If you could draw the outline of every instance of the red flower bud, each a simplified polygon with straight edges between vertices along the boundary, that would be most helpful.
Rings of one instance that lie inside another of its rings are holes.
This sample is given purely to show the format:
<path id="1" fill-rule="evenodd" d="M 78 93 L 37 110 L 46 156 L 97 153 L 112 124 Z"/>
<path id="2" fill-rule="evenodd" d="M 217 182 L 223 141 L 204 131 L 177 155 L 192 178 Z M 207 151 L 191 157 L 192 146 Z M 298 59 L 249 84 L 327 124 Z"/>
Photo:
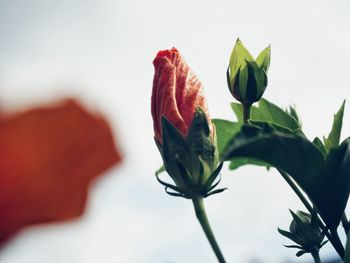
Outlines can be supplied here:
<path id="1" fill-rule="evenodd" d="M 213 129 L 208 112 L 205 98 L 203 92 L 203 88 L 201 83 L 198 78 L 185 62 L 183 58 L 175 47 L 170 50 L 159 51 L 153 62 L 155 69 L 152 94 L 152 103 L 151 108 L 154 125 L 155 138 L 158 143 L 162 144 L 162 131 L 161 120 L 162 116 L 166 117 L 170 123 L 176 127 L 183 136 L 187 135 L 195 113 L 197 108 L 200 107 L 206 114 L 210 126 L 211 134 L 213 134 Z"/>

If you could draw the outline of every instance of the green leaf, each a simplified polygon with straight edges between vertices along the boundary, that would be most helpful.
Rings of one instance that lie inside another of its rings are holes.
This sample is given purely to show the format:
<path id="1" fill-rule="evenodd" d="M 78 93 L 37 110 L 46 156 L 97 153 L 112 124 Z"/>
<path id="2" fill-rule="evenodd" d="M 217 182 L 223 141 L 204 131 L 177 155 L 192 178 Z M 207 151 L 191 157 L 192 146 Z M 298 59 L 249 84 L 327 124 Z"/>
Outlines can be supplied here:
<path id="1" fill-rule="evenodd" d="M 246 157 L 240 157 L 236 158 L 232 158 L 232 159 L 229 165 L 229 169 L 232 170 L 237 169 L 242 166 L 247 165 L 252 165 L 263 166 L 269 169 L 272 165 L 266 162 L 252 158 Z M 277 130 L 281 132 L 289 134 L 293 134 L 294 133 L 290 130 L 281 126 L 272 123 L 268 124 L 264 122 L 258 121 L 251 121 L 252 124 L 258 126 L 262 128 L 273 129 Z"/>
<path id="2" fill-rule="evenodd" d="M 224 150 L 227 144 L 234 135 L 240 131 L 241 125 L 240 123 L 219 119 L 213 119 L 212 121 L 214 124 L 216 128 L 217 143 L 218 147 L 219 155 L 220 157 L 223 150 Z"/>
<path id="3" fill-rule="evenodd" d="M 330 133 L 326 139 L 324 136 L 324 144 L 327 151 L 328 153 L 330 150 L 330 149 L 339 145 L 341 132 L 342 127 L 343 113 L 344 115 L 345 100 L 342 105 L 338 111 L 334 116 L 332 128 Z"/>
<path id="4" fill-rule="evenodd" d="M 293 131 L 296 131 L 301 129 L 301 127 L 297 120 L 290 114 L 274 104 L 265 99 L 261 99 L 259 102 L 258 108 L 252 110 L 252 120 L 268 122 L 269 123 L 273 123 L 282 127 L 287 128 Z"/>
<path id="5" fill-rule="evenodd" d="M 232 160 L 232 158 L 253 158 L 267 163 L 288 173 L 307 194 L 318 210 L 322 218 L 329 227 L 336 227 L 339 223 L 348 199 L 350 188 L 350 138 L 346 140 L 338 147 L 332 149 L 326 161 L 324 155 L 318 146 L 309 141 L 303 136 L 296 134 L 289 134 L 270 128 L 244 125 L 241 130 L 228 144 L 222 155 L 223 160 Z"/>
<path id="6" fill-rule="evenodd" d="M 270 65 L 271 49 L 271 45 L 270 45 L 264 49 L 258 56 L 256 60 L 257 65 L 261 68 L 267 73 L 268 70 Z"/>
<path id="7" fill-rule="evenodd" d="M 233 158 L 230 163 L 229 165 L 229 169 L 232 170 L 234 170 L 242 166 L 250 164 L 250 165 L 254 165 L 261 166 L 270 167 L 271 165 L 263 161 L 252 158 L 242 157 L 240 158 Z"/>
<path id="8" fill-rule="evenodd" d="M 300 127 L 302 127 L 301 121 L 295 108 L 296 107 L 290 106 L 289 107 L 289 108 L 287 112 L 296 120 Z"/>
<path id="9" fill-rule="evenodd" d="M 272 103 L 265 99 L 261 99 L 258 104 L 258 107 L 254 106 L 251 109 L 251 121 L 256 121 L 265 122 L 277 125 L 295 132 L 301 131 L 301 125 L 297 119 L 293 116 L 297 116 L 295 110 L 293 114 L 285 111 L 276 105 Z M 231 107 L 237 118 L 239 123 L 243 123 L 243 117 L 242 108 L 241 104 L 237 103 L 231 103 Z"/>
<path id="10" fill-rule="evenodd" d="M 315 145 L 310 142 L 303 136 L 288 134 L 272 129 L 262 128 L 255 126 L 250 126 L 244 125 L 241 130 L 228 144 L 223 154 L 223 160 L 230 160 L 235 157 L 248 157 L 263 161 L 270 164 L 279 169 L 281 169 L 288 173 L 302 186 L 310 186 L 314 181 L 314 177 L 317 177 L 326 165 L 322 154 Z"/>
<path id="11" fill-rule="evenodd" d="M 318 137 L 315 137 L 313 141 L 313 144 L 323 153 L 324 157 L 325 158 L 326 158 L 327 154 L 325 147 L 322 142 Z"/>
<path id="12" fill-rule="evenodd" d="M 231 102 L 231 107 L 236 117 L 238 122 L 241 124 L 243 124 L 243 111 L 242 104 L 233 102 L 232 104 Z"/>
<path id="13" fill-rule="evenodd" d="M 330 227 L 335 227 L 338 225 L 346 206 L 350 190 L 350 137 L 348 139 L 342 142 L 340 146 L 331 149 L 327 159 L 328 167 L 328 171 L 317 184 L 319 184 L 321 189 L 317 200 L 318 206 L 317 206 L 323 218 Z"/>
<path id="14" fill-rule="evenodd" d="M 265 128 L 269 129 L 273 129 L 280 132 L 288 134 L 293 134 L 291 135 L 297 134 L 301 135 L 300 133 L 294 132 L 288 128 L 284 127 L 274 123 L 269 123 L 262 121 L 250 121 L 250 123 L 251 125 L 260 127 L 265 129 Z"/>

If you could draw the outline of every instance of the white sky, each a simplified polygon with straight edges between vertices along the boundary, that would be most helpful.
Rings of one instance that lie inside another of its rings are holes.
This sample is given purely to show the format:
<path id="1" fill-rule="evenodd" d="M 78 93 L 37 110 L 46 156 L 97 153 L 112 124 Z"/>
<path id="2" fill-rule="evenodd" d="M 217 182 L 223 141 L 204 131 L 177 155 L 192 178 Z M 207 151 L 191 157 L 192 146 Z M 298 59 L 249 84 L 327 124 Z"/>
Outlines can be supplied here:
<path id="1" fill-rule="evenodd" d="M 350 99 L 350 2 L 345 0 L 325 1 L 296 0 L 292 1 L 184 1 L 150 0 L 146 1 L 126 0 L 115 1 L 109 0 L 0 0 L 0 105 L 3 110 L 18 110 L 66 96 L 75 96 L 102 112 L 109 118 L 125 156 L 124 164 L 97 181 L 92 188 L 87 212 L 81 220 L 70 223 L 30 228 L 19 235 L 0 252 L 0 263 L 49 263 L 176 262 L 215 262 L 215 258 L 194 215 L 190 201 L 167 196 L 152 174 L 161 164 L 161 158 L 154 144 L 150 106 L 150 101 L 153 72 L 152 60 L 158 50 L 177 47 L 204 84 L 211 114 L 215 118 L 233 118 L 229 105 L 231 98 L 226 86 L 225 73 L 230 53 L 236 38 L 240 38 L 255 56 L 270 43 L 272 47 L 272 59 L 269 74 L 269 85 L 264 97 L 283 106 L 295 104 L 303 120 L 305 133 L 311 138 L 329 133 L 333 114 L 337 111 L 343 99 Z M 299 260 L 294 257 L 295 251 L 281 246 L 290 242 L 277 234 L 277 227 L 287 228 L 290 221 L 289 209 L 302 208 L 299 202 L 276 172 L 253 167 L 245 167 L 233 172 L 223 169 L 221 186 L 230 190 L 205 200 L 213 230 L 228 262 L 253 263 L 307 262 L 311 258 L 304 256 Z M 349 106 L 346 107 L 343 135 L 350 134 Z M 333 250 L 327 244 L 321 254 L 326 257 Z"/>

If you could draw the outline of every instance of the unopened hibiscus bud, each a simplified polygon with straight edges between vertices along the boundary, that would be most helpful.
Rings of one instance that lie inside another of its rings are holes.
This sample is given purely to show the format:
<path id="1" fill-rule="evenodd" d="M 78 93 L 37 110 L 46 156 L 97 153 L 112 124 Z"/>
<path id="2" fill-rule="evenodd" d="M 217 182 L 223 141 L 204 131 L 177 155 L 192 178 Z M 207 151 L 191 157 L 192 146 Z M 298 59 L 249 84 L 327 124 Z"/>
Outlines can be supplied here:
<path id="1" fill-rule="evenodd" d="M 244 105 L 250 106 L 255 102 L 259 101 L 265 91 L 267 84 L 267 73 L 270 62 L 270 45 L 262 51 L 255 60 L 239 39 L 238 38 L 231 54 L 229 64 L 227 71 L 227 81 L 229 89 L 234 98 L 236 99 Z"/>
<path id="2" fill-rule="evenodd" d="M 155 69 L 152 94 L 152 103 L 151 108 L 154 126 L 155 140 L 163 159 L 165 169 L 172 178 L 176 186 L 167 184 L 161 181 L 167 188 L 175 191 L 175 195 L 179 195 L 188 198 L 195 196 L 207 196 L 211 194 L 212 186 L 220 171 L 221 165 L 218 166 L 218 156 L 215 132 L 215 128 L 209 116 L 201 82 L 185 62 L 179 52 L 174 47 L 170 50 L 159 51 L 153 62 Z"/>
<path id="3" fill-rule="evenodd" d="M 306 253 L 318 254 L 319 249 L 328 241 L 323 241 L 325 236 L 325 232 L 321 230 L 319 226 L 317 213 L 314 211 L 312 215 L 301 211 L 297 211 L 297 213 L 290 211 L 292 215 L 293 219 L 291 223 L 289 228 L 290 232 L 284 230 L 278 229 L 279 233 L 284 236 L 296 243 L 296 245 L 285 246 L 287 247 L 300 249 L 296 254 L 298 257 Z"/>
<path id="4" fill-rule="evenodd" d="M 158 143 L 162 143 L 162 116 L 166 117 L 179 131 L 183 136 L 187 135 L 197 108 L 201 108 L 208 119 L 211 135 L 213 132 L 213 125 L 210 120 L 201 82 L 185 62 L 177 49 L 173 48 L 170 50 L 159 51 L 153 62 L 155 69 L 152 94 L 152 115 L 154 122 L 154 126 L 155 138 Z"/>

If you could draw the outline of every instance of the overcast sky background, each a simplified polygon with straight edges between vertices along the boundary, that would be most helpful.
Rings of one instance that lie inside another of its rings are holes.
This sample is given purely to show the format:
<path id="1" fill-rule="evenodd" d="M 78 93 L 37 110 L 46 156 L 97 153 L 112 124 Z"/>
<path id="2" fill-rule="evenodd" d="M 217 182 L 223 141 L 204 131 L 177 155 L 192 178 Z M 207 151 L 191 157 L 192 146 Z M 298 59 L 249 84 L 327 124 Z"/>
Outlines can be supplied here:
<path id="1" fill-rule="evenodd" d="M 82 100 L 86 105 L 105 114 L 110 121 L 125 156 L 123 165 L 112 170 L 92 186 L 87 212 L 80 220 L 62 224 L 36 227 L 25 230 L 8 244 L 0 253 L 0 263 L 107 263 L 118 262 L 145 263 L 179 262 L 183 263 L 200 262 L 206 263 L 215 262 L 215 257 L 197 221 L 190 201 L 168 196 L 154 178 L 154 172 L 161 164 L 161 158 L 154 144 L 150 104 L 153 71 L 152 60 L 158 50 L 177 47 L 204 84 L 211 117 L 233 119 L 229 104 L 232 100 L 226 86 L 225 73 L 230 53 L 238 36 L 255 56 L 270 43 L 273 48 L 268 87 L 264 97 L 282 106 L 295 105 L 302 119 L 305 133 L 311 138 L 329 133 L 333 116 L 345 98 L 350 100 L 350 2 L 345 0 L 323 1 L 300 0 L 288 1 L 271 0 L 265 1 L 186 1 L 150 0 L 146 1 L 126 0 L 0 0 L 0 108 L 4 111 L 21 110 L 30 106 L 46 104 L 62 97 L 73 96 Z M 293 255 L 297 252 L 281 245 L 291 243 L 277 233 L 277 227 L 288 228 L 291 218 L 287 208 L 295 210 L 303 207 L 292 192 L 274 170 L 268 172 L 261 168 L 244 167 L 234 172 L 223 169 L 221 186 L 230 189 L 205 200 L 210 222 L 223 252 L 228 262 L 255 263 L 308 262 L 311 258 L 307 254 L 299 260 Z M 350 134 L 350 106 L 346 106 L 342 139 Z M 325 257 L 333 253 L 332 247 L 327 244 L 320 254 Z"/>

